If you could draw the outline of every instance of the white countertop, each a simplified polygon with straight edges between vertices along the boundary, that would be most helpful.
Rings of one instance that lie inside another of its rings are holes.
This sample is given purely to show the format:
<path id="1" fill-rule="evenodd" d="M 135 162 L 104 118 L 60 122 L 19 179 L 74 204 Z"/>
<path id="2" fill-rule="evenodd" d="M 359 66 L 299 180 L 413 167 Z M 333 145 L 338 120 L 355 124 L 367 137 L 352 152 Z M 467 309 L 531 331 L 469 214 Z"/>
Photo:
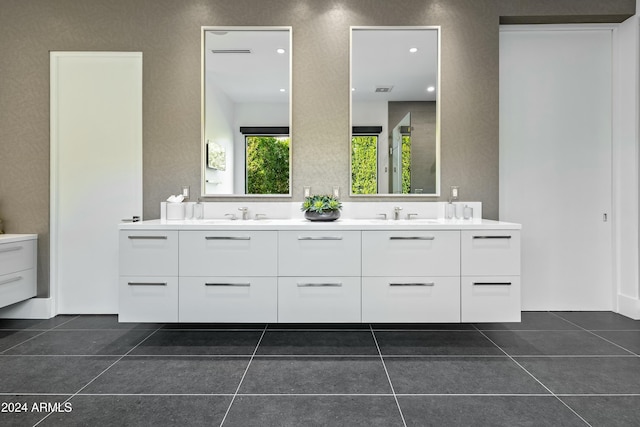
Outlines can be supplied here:
<path id="1" fill-rule="evenodd" d="M 7 243 L 29 240 L 33 240 L 37 239 L 37 234 L 0 234 L 0 244 Z"/>
<path id="2" fill-rule="evenodd" d="M 118 229 L 125 230 L 227 230 L 232 229 L 255 230 L 466 230 L 522 229 L 520 224 L 483 219 L 460 220 L 434 219 L 389 220 L 375 219 L 341 219 L 335 221 L 327 222 L 314 222 L 303 219 L 271 219 L 249 220 L 208 219 L 198 220 L 151 220 L 132 223 L 121 223 Z"/>

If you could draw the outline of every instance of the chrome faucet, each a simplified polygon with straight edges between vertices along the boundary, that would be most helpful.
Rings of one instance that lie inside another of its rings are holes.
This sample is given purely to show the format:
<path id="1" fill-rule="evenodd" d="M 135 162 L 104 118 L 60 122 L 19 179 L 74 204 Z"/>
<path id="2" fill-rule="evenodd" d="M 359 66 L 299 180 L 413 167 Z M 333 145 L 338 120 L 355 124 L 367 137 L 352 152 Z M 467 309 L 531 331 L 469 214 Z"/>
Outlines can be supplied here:
<path id="1" fill-rule="evenodd" d="M 400 212 L 402 209 L 403 208 L 397 206 L 395 207 L 394 208 L 394 220 L 399 220 L 400 218 Z"/>
<path id="2" fill-rule="evenodd" d="M 242 212 L 242 220 L 247 220 L 249 219 L 249 215 L 248 208 L 246 207 L 241 207 L 237 209 Z"/>
<path id="3" fill-rule="evenodd" d="M 410 221 L 413 216 L 417 216 L 419 214 L 415 213 L 407 213 L 406 215 L 406 219 Z"/>

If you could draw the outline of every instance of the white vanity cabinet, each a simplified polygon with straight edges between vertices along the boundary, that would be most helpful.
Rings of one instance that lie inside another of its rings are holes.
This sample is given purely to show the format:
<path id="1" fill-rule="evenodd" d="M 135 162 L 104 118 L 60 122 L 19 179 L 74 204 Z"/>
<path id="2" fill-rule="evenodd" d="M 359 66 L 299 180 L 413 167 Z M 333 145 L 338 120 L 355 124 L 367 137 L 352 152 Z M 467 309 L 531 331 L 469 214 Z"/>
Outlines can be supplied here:
<path id="1" fill-rule="evenodd" d="M 520 230 L 463 230 L 461 234 L 461 322 L 517 322 L 521 320 L 520 300 L 521 296 L 520 277 Z"/>
<path id="2" fill-rule="evenodd" d="M 36 296 L 37 278 L 36 268 L 37 260 L 36 256 L 37 246 L 37 236 L 32 234 L 26 235 L 0 235 L 0 307 L 4 307 Z"/>
<path id="3" fill-rule="evenodd" d="M 178 245 L 179 235 L 178 231 L 162 230 L 122 230 L 120 234 L 119 249 L 120 276 L 119 283 L 119 322 L 178 322 Z"/>
<path id="4" fill-rule="evenodd" d="M 384 231 L 363 231 L 362 240 L 363 275 L 362 282 L 362 321 L 390 323 L 397 322 L 460 322 L 460 232 L 455 230 L 449 231 L 426 230 Z"/>
<path id="5" fill-rule="evenodd" d="M 342 219 L 332 223 L 314 223 L 297 220 L 232 221 L 175 221 L 155 220 L 120 225 L 120 321 L 138 322 L 329 323 L 435 323 L 520 321 L 520 225 L 486 220 L 433 222 L 353 220 Z"/>
<path id="6" fill-rule="evenodd" d="M 325 230 L 311 230 L 278 231 L 278 321 L 289 323 L 320 322 L 361 322 L 361 231 Z"/>
<path id="7" fill-rule="evenodd" d="M 276 231 L 251 231 L 234 229 L 236 230 L 180 231 L 180 243 L 179 322 L 277 322 L 277 243 L 278 237 Z"/>

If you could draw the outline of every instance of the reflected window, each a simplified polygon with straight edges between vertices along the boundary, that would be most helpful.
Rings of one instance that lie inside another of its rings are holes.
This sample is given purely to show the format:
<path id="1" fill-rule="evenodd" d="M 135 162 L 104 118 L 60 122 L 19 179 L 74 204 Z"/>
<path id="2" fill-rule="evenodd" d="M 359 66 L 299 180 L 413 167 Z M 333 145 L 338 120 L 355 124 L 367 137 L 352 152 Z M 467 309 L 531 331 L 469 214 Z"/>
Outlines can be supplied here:
<path id="1" fill-rule="evenodd" d="M 378 135 L 356 135 L 352 136 L 351 151 L 352 179 L 352 194 L 377 194 L 378 190 L 378 156 L 377 152 L 378 148 Z"/>
<path id="2" fill-rule="evenodd" d="M 245 136 L 246 156 L 246 186 L 245 190 L 246 194 L 283 194 L 289 192 L 289 174 L 290 140 L 289 135 L 252 135 L 250 136 Z"/>

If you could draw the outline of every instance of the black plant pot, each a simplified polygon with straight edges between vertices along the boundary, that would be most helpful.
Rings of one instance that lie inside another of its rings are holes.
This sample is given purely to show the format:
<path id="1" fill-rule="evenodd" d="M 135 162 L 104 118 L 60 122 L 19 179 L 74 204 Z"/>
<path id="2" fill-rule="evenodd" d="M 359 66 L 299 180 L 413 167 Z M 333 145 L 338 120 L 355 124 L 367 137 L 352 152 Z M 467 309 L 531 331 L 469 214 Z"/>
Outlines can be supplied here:
<path id="1" fill-rule="evenodd" d="M 313 211 L 306 211 L 304 215 L 307 220 L 314 221 L 332 221 L 337 220 L 340 216 L 340 210 L 334 210 L 332 211 L 325 211 L 321 213 Z"/>

